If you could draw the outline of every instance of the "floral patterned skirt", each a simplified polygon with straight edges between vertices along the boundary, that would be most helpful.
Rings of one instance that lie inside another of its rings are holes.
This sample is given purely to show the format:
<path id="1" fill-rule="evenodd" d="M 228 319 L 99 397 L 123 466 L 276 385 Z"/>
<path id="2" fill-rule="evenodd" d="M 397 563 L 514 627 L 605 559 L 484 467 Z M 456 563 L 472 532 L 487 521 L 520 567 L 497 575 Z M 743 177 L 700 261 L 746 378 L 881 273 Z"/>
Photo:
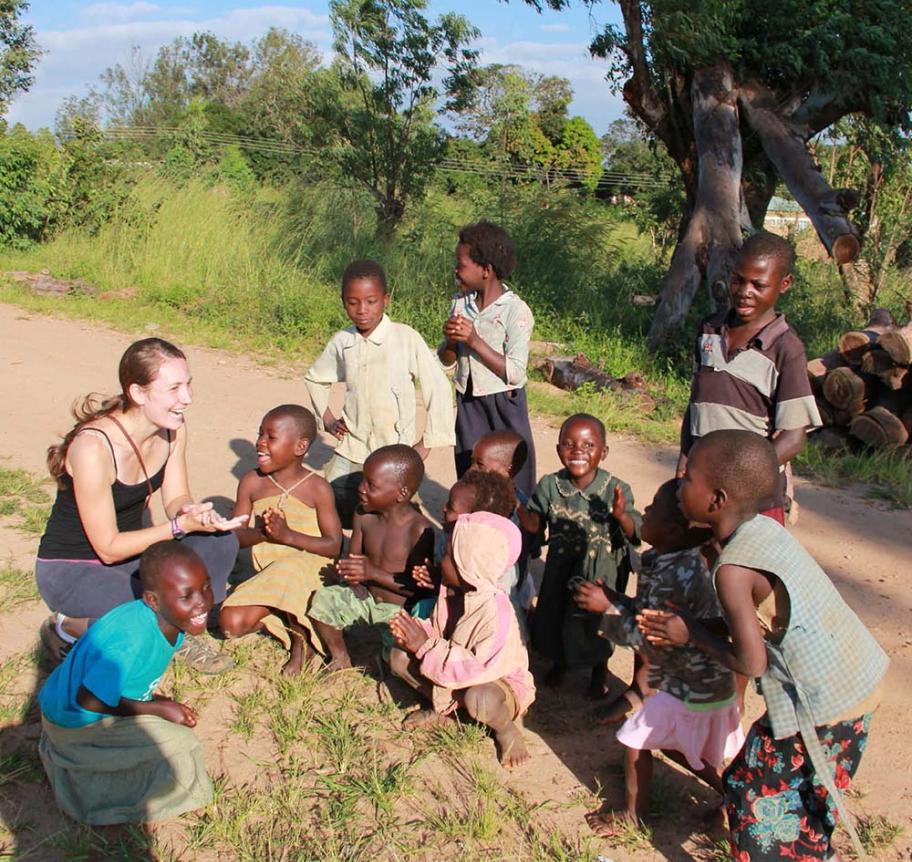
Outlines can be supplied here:
<path id="1" fill-rule="evenodd" d="M 752 725 L 742 750 L 725 771 L 723 780 L 733 858 L 739 862 L 771 862 L 775 860 L 821 860 L 830 857 L 830 840 L 836 824 L 835 807 L 822 783 L 816 776 L 799 734 L 778 741 L 773 737 L 771 728 L 758 721 Z M 840 791 L 847 787 L 857 768 L 866 744 L 871 715 L 867 714 L 859 718 L 817 728 L 821 747 L 834 773 L 835 785 Z"/>

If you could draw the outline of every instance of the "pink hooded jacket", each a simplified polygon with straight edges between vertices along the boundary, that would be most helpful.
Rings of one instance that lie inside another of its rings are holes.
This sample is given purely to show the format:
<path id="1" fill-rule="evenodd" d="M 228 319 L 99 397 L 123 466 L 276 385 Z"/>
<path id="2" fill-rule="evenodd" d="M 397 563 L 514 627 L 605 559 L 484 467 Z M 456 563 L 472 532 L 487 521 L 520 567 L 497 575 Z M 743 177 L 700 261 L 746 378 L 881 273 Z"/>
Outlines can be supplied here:
<path id="1" fill-rule="evenodd" d="M 508 684 L 516 699 L 518 714 L 524 713 L 534 700 L 535 691 L 526 649 L 522 642 L 515 612 L 507 594 L 497 582 L 505 570 L 515 563 L 521 551 L 521 535 L 517 527 L 507 519 L 487 511 L 459 516 L 452 535 L 452 555 L 461 579 L 471 588 L 464 592 L 463 613 L 455 621 L 451 620 L 446 587 L 442 585 L 431 619 L 421 622 L 430 636 L 416 653 L 422 675 L 433 684 L 432 701 L 434 710 L 445 715 L 458 707 L 452 692 L 485 683 L 502 681 Z M 449 638 L 443 637 L 448 628 L 452 632 Z"/>

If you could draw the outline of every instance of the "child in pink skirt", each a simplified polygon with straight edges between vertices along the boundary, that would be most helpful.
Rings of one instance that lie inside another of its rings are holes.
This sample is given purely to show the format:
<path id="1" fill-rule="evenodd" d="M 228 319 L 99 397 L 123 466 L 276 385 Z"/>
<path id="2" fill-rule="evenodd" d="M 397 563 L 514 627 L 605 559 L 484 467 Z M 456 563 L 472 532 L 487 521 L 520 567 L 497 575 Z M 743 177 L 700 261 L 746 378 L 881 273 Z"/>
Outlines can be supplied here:
<path id="1" fill-rule="evenodd" d="M 648 812 L 649 790 L 653 765 L 652 750 L 660 750 L 722 795 L 721 772 L 724 761 L 738 753 L 744 741 L 736 703 L 734 674 L 695 647 L 660 648 L 649 643 L 637 627 L 637 616 L 645 608 L 666 608 L 670 602 L 697 618 L 719 618 L 721 614 L 708 570 L 700 546 L 711 537 L 710 531 L 691 528 L 678 507 L 676 496 L 677 479 L 663 484 L 643 514 L 641 536 L 653 547 L 643 554 L 636 595 L 632 601 L 600 584 L 584 582 L 578 588 L 575 601 L 585 610 L 604 614 L 600 634 L 614 642 L 633 647 L 647 659 L 648 689 L 653 692 L 619 729 L 617 738 L 625 747 L 625 811 L 598 810 L 586 816 L 591 829 L 601 836 L 611 837 L 631 823 L 641 826 Z"/>

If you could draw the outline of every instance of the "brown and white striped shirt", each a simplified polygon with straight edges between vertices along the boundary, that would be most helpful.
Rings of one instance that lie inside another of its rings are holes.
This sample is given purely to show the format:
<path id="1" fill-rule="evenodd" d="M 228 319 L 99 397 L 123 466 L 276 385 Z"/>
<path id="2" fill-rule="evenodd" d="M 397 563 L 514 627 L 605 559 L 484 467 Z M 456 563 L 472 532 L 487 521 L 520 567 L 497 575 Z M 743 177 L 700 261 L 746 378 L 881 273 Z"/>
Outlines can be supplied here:
<path id="1" fill-rule="evenodd" d="M 814 429 L 822 424 L 807 374 L 807 362 L 803 343 L 781 313 L 750 340 L 744 348 L 729 353 L 727 346 L 727 313 L 711 315 L 703 320 L 696 348 L 694 374 L 687 422 L 682 434 L 682 451 L 688 452 L 694 441 L 712 431 L 724 429 L 746 429 L 771 439 L 778 430 Z"/>

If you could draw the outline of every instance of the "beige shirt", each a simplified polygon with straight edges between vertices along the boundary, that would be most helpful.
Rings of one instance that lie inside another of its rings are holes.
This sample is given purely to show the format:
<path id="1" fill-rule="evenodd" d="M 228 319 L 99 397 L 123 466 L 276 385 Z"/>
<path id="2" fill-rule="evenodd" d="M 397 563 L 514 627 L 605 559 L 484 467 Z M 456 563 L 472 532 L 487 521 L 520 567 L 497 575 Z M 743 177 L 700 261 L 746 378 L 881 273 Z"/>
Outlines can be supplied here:
<path id="1" fill-rule="evenodd" d="M 346 391 L 342 416 L 350 432 L 338 444 L 335 452 L 355 463 L 362 464 L 370 453 L 381 446 L 400 443 L 412 446 L 418 439 L 416 424 L 416 382 L 420 387 L 427 414 L 423 440 L 426 447 L 450 446 L 455 444 L 455 420 L 451 386 L 433 353 L 418 333 L 406 325 L 394 322 L 385 315 L 370 336 L 362 337 L 353 326 L 335 334 L 325 349 L 305 375 L 304 381 L 320 426 L 329 401 L 331 388 L 334 383 L 345 382 Z"/>

